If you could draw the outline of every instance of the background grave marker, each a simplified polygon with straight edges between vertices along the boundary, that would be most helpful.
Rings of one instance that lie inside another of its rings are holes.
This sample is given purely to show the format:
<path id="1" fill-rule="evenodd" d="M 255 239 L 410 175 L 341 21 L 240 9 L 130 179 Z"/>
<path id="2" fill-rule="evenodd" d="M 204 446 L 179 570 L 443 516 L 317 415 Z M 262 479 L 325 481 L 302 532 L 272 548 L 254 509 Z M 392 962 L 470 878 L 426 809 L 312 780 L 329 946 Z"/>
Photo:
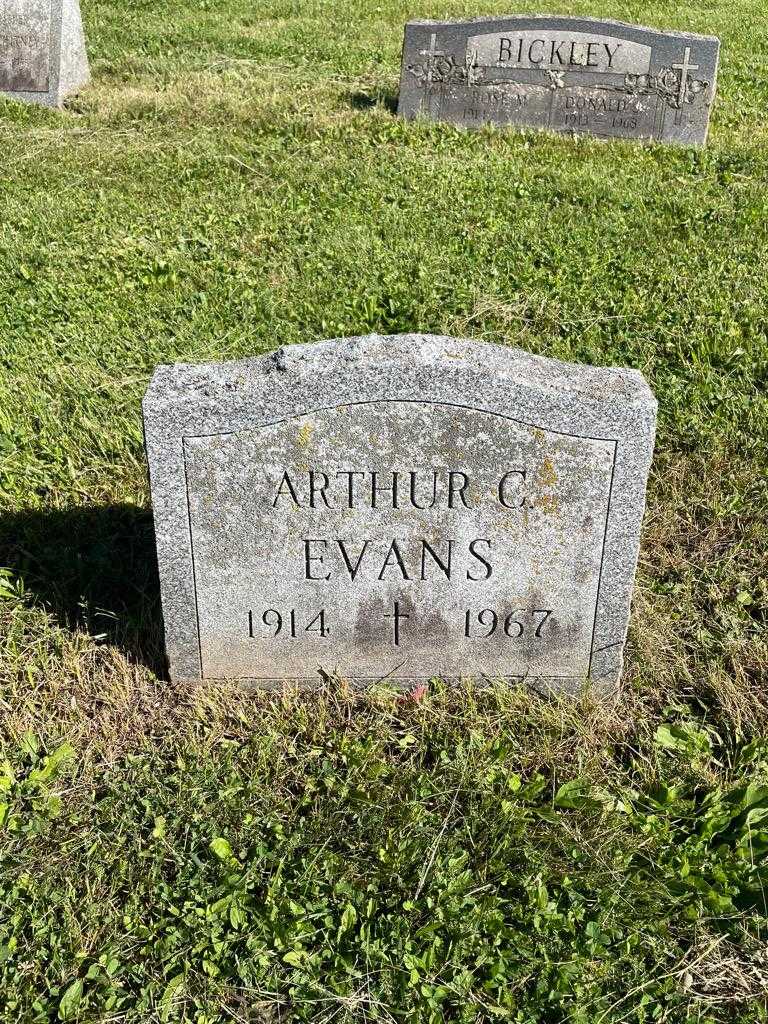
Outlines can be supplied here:
<path id="1" fill-rule="evenodd" d="M 720 42 L 714 37 L 663 31 L 618 22 L 575 17 L 541 16 L 488 17 L 462 22 L 414 21 L 406 24 L 398 112 L 408 118 L 423 117 L 476 127 L 483 124 L 528 126 L 595 135 L 703 145 L 706 141 L 710 111 L 715 94 Z"/>
<path id="2" fill-rule="evenodd" d="M 59 108 L 67 96 L 84 86 L 89 80 L 89 68 L 78 0 L 0 0 L 0 93 L 17 100 Z"/>

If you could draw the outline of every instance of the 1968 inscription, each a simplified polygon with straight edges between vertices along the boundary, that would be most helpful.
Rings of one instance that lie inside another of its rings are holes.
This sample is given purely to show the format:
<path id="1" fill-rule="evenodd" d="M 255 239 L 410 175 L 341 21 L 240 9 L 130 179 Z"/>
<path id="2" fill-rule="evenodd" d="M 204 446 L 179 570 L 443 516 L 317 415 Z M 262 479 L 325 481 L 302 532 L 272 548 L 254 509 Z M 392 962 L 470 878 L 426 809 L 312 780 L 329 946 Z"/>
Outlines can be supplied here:
<path id="1" fill-rule="evenodd" d="M 615 447 L 613 442 L 554 433 L 514 419 L 447 404 L 391 400 L 331 408 L 251 431 L 184 439 L 184 451 L 202 666 L 205 677 L 287 678 L 305 676 L 307 662 L 349 675 L 372 678 L 395 672 L 423 676 L 448 675 L 579 677 L 588 674 Z"/>

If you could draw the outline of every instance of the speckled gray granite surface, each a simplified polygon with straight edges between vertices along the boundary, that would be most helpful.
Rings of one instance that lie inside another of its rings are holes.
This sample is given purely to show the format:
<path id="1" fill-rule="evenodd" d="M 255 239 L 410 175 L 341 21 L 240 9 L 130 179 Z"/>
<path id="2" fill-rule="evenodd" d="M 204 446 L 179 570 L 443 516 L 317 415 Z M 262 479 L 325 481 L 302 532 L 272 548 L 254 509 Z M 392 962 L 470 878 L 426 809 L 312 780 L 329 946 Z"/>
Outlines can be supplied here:
<path id="1" fill-rule="evenodd" d="M 621 674 L 648 473 L 654 444 L 656 401 L 638 371 L 566 364 L 505 347 L 444 336 L 369 336 L 282 348 L 268 356 L 223 364 L 158 366 L 143 403 L 169 664 L 174 680 L 233 679 L 265 686 L 286 680 L 308 685 L 333 672 L 362 684 L 385 678 L 404 682 L 429 678 L 526 679 L 543 687 L 575 690 L 589 678 L 599 689 L 614 689 Z"/>
<path id="2" fill-rule="evenodd" d="M 67 96 L 77 91 L 89 82 L 89 69 L 79 4 L 78 0 L 0 0 L 0 94 L 22 101 L 59 108 Z"/>
<path id="3" fill-rule="evenodd" d="M 479 18 L 469 21 L 414 21 L 406 24 L 400 88 L 399 113 L 408 118 L 422 117 L 475 127 L 485 124 L 529 126 L 558 131 L 696 145 L 705 144 L 717 80 L 719 41 L 714 37 L 652 29 L 616 21 L 544 15 Z"/>

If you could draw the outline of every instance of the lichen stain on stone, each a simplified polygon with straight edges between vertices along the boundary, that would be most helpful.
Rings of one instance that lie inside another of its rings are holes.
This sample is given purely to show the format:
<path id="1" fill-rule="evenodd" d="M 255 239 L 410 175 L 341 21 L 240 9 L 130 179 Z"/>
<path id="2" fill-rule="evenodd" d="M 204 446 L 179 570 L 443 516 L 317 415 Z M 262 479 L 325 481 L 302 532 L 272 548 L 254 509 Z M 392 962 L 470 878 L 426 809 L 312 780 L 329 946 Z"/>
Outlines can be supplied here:
<path id="1" fill-rule="evenodd" d="M 545 457 L 536 473 L 536 488 L 554 488 L 558 480 L 552 461 L 549 457 Z M 533 500 L 533 505 L 548 514 L 556 514 L 560 512 L 561 506 L 560 499 L 553 493 L 541 493 Z"/>
<path id="2" fill-rule="evenodd" d="M 305 449 L 309 447 L 314 427 L 312 423 L 308 421 L 300 428 L 297 439 L 297 443 L 300 448 Z"/>
<path id="3" fill-rule="evenodd" d="M 534 501 L 533 505 L 545 513 L 551 515 L 555 515 L 559 513 L 561 509 L 560 501 L 556 495 L 549 493 L 539 495 Z"/>
<path id="4" fill-rule="evenodd" d="M 537 473 L 537 482 L 540 487 L 553 487 L 557 482 L 557 478 L 552 461 L 547 457 L 545 457 Z"/>

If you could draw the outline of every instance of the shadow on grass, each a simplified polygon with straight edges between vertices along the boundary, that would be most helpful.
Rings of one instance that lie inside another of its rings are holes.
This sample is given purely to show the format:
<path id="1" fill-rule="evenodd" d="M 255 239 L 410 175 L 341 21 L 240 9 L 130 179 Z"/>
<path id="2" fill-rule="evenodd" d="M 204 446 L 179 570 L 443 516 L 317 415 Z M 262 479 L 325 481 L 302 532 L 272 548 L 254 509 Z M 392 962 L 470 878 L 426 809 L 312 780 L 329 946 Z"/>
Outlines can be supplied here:
<path id="1" fill-rule="evenodd" d="M 398 101 L 398 95 L 395 91 L 382 87 L 378 87 L 367 91 L 356 91 L 349 94 L 349 104 L 356 110 L 370 110 L 377 106 L 381 106 L 393 115 L 397 113 Z"/>
<path id="2" fill-rule="evenodd" d="M 152 512 L 129 505 L 110 505 L 99 507 L 74 507 L 62 510 L 29 510 L 0 515 L 0 565 L 22 578 L 26 589 L 67 629 L 82 628 L 95 637 L 117 646 L 131 661 L 146 666 L 159 675 L 165 676 L 162 622 Z"/>

